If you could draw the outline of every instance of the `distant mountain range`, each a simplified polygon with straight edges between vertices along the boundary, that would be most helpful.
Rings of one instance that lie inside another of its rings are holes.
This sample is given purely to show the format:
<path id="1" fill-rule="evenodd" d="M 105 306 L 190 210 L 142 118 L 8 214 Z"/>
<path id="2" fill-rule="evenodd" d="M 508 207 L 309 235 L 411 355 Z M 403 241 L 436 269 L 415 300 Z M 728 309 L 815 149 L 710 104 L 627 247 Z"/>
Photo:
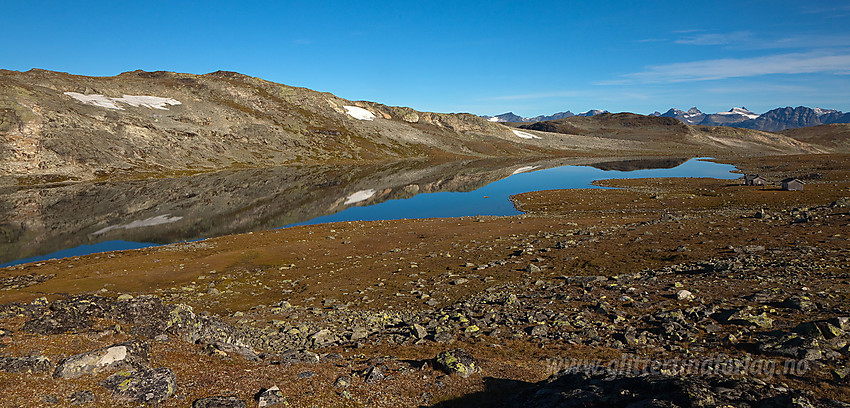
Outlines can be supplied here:
<path id="1" fill-rule="evenodd" d="M 794 108 L 788 107 L 774 109 L 762 114 L 757 114 L 743 107 L 735 107 L 726 112 L 710 113 L 704 113 L 694 106 L 686 112 L 673 107 L 664 113 L 656 112 L 648 116 L 673 118 L 690 125 L 718 126 L 735 127 L 774 132 L 790 129 L 837 123 L 850 123 L 850 114 L 831 109 L 812 108 L 802 106 Z M 556 113 L 549 116 L 539 116 L 531 118 L 526 118 L 516 115 L 511 112 L 494 116 L 481 116 L 492 122 L 538 122 L 561 119 L 576 116 L 594 116 L 608 111 L 600 110 L 592 110 L 578 114 L 574 114 L 569 111 Z"/>
<path id="2" fill-rule="evenodd" d="M 790 129 L 837 123 L 850 123 L 850 114 L 830 109 L 812 108 L 802 106 L 794 108 L 788 107 L 774 109 L 763 114 L 756 114 L 744 108 L 734 108 L 729 111 L 710 114 L 705 114 L 695 107 L 691 108 L 687 112 L 673 108 L 664 113 L 655 112 L 651 116 L 669 117 L 677 119 L 687 124 L 713 126 L 723 126 L 736 127 L 775 132 Z"/>
<path id="3" fill-rule="evenodd" d="M 608 112 L 609 111 L 594 109 L 582 113 L 576 114 L 568 110 L 564 112 L 559 112 L 548 116 L 542 115 L 531 118 L 523 117 L 517 115 L 511 112 L 493 116 L 480 116 L 491 122 L 509 122 L 513 123 L 524 122 L 539 122 L 562 119 L 577 116 L 589 117 Z"/>

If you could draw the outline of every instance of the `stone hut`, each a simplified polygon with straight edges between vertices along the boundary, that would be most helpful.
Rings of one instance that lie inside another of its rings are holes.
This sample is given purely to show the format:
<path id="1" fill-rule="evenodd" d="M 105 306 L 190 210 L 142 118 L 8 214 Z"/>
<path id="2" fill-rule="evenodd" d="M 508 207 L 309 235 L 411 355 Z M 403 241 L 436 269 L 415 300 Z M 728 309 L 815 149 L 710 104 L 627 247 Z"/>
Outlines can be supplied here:
<path id="1" fill-rule="evenodd" d="M 804 184 L 801 180 L 794 178 L 789 178 L 782 180 L 782 190 L 791 191 L 802 191 Z"/>

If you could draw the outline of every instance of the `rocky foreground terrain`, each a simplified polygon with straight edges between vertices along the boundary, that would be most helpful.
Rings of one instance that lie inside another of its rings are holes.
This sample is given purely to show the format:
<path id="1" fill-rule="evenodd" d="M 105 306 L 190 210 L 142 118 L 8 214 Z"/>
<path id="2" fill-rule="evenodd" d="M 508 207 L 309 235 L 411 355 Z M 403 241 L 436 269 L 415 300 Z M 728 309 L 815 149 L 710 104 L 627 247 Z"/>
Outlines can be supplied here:
<path id="1" fill-rule="evenodd" d="M 350 101 L 325 93 L 278 84 L 232 72 L 216 72 L 204 75 L 135 71 L 112 77 L 88 77 L 41 70 L 22 72 L 0 70 L 0 186 L 27 186 L 70 181 L 95 181 L 169 177 L 228 169 L 255 168 L 283 165 L 363 163 L 406 159 L 433 160 L 498 157 L 607 156 L 663 155 L 710 156 L 834 152 L 842 149 L 800 141 L 784 135 L 753 130 L 687 125 L 673 119 L 627 114 L 607 114 L 563 119 L 521 131 L 469 114 L 423 113 L 407 107 L 394 107 L 366 101 Z"/>
<path id="2" fill-rule="evenodd" d="M 0 391 L 3 406 L 155 406 L 174 407 L 325 406 L 750 407 L 850 407 L 850 250 L 847 233 L 850 220 L 850 155 L 797 155 L 731 160 L 741 169 L 776 181 L 791 175 L 806 180 L 805 192 L 791 192 L 715 179 L 608 180 L 599 183 L 620 189 L 561 190 L 529 193 L 514 197 L 521 216 L 336 223 L 228 236 L 203 241 L 21 265 L 0 270 Z"/>

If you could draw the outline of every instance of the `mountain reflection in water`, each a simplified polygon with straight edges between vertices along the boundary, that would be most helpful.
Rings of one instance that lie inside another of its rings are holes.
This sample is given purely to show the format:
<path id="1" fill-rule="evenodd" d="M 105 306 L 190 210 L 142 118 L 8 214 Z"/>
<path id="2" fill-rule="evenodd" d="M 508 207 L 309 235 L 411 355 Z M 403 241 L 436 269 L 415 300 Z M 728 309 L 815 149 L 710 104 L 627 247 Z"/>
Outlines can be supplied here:
<path id="1" fill-rule="evenodd" d="M 679 159 L 603 161 L 584 158 L 536 160 L 498 159 L 436 163 L 420 161 L 407 161 L 381 164 L 292 166 L 211 173 L 179 178 L 99 183 L 80 183 L 34 188 L 5 189 L 0 195 L 0 263 L 15 264 L 51 258 L 177 242 L 287 226 L 339 221 L 518 214 L 508 197 L 522 192 L 563 188 L 587 188 L 592 180 L 607 178 L 661 177 L 697 177 L 736 178 L 734 167 L 702 161 Z M 613 169 L 631 169 L 656 165 L 665 169 L 631 171 L 605 171 L 587 165 Z M 669 169 L 679 160 L 685 163 Z"/>

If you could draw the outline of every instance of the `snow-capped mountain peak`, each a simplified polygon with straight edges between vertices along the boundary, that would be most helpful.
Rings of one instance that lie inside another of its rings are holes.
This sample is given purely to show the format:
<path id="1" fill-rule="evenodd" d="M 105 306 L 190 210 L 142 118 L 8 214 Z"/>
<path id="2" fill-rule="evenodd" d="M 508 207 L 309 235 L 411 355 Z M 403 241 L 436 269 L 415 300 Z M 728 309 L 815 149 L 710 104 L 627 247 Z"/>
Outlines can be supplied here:
<path id="1" fill-rule="evenodd" d="M 814 113 L 819 117 L 827 114 L 839 112 L 837 110 L 831 109 L 824 109 L 817 107 L 813 109 Z"/>
<path id="2" fill-rule="evenodd" d="M 746 109 L 745 107 L 735 107 L 726 112 L 719 112 L 715 114 L 720 115 L 738 115 L 743 116 L 749 119 L 756 119 L 759 115 Z"/>

